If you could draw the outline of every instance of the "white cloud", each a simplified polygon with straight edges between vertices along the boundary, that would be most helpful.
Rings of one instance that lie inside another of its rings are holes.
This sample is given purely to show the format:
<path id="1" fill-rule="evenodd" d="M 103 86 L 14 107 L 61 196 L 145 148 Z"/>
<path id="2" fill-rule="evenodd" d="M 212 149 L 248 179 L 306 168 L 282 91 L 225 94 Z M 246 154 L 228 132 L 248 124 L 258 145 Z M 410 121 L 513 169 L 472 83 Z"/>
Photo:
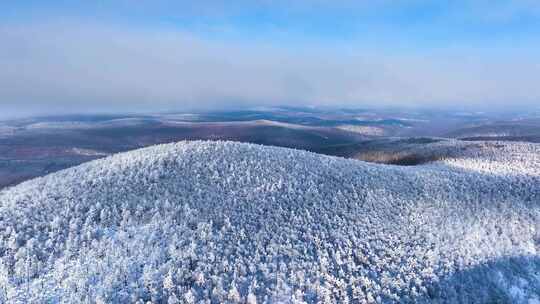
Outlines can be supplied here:
<path id="1" fill-rule="evenodd" d="M 385 55 L 350 46 L 347 51 L 329 46 L 283 47 L 260 43 L 211 41 L 188 33 L 160 30 L 149 31 L 75 24 L 57 25 L 51 26 L 7 26 L 0 28 L 0 105 L 5 113 L 15 113 L 101 111 L 147 111 L 180 110 L 252 105 L 299 104 L 342 105 L 427 105 L 431 106 L 474 105 L 537 104 L 540 99 L 540 89 L 535 80 L 540 79 L 540 64 L 537 56 L 509 53 L 492 54 L 460 49 L 444 53 Z"/>

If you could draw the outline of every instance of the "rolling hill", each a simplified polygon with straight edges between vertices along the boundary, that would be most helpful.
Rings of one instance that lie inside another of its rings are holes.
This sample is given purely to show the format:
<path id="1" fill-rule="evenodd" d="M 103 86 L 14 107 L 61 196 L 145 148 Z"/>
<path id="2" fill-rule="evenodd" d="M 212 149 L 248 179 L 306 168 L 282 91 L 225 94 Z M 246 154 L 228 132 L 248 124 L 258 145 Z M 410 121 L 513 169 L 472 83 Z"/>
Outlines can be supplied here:
<path id="1" fill-rule="evenodd" d="M 527 142 L 540 143 L 540 119 L 536 118 L 537 119 L 517 119 L 509 121 L 498 121 L 456 129 L 444 135 L 444 136 L 469 140 L 479 140 L 484 141 L 488 140 L 505 141 L 522 141 Z"/>
<path id="2" fill-rule="evenodd" d="M 184 142 L 155 146 L 111 156 L 25 182 L 0 192 L 0 302 L 121 303 L 139 302 L 170 303 L 319 303 L 540 303 L 540 146 L 526 143 L 468 142 L 445 140 L 424 145 L 419 154 L 440 156 L 420 165 L 406 167 L 363 162 L 290 149 L 229 142 Z"/>

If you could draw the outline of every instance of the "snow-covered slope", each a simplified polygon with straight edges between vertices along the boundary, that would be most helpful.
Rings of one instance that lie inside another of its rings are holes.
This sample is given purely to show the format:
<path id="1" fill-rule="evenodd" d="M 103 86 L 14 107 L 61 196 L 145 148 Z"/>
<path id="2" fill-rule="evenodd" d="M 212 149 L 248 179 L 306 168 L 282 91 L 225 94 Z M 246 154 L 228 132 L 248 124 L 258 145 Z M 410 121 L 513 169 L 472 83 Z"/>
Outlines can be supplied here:
<path id="1" fill-rule="evenodd" d="M 0 192 L 0 302 L 27 303 L 122 303 L 151 301 L 158 303 L 276 303 L 280 302 L 309 303 L 389 303 L 393 302 L 478 303 L 509 302 L 537 303 L 540 299 L 540 262 L 538 254 L 540 235 L 540 147 L 530 144 L 475 144 L 469 150 L 466 143 L 450 141 L 433 144 L 433 149 L 446 148 L 455 152 L 444 160 L 415 167 L 380 165 L 319 155 L 295 150 L 227 142 L 183 142 L 152 147 L 112 156 L 30 181 Z"/>

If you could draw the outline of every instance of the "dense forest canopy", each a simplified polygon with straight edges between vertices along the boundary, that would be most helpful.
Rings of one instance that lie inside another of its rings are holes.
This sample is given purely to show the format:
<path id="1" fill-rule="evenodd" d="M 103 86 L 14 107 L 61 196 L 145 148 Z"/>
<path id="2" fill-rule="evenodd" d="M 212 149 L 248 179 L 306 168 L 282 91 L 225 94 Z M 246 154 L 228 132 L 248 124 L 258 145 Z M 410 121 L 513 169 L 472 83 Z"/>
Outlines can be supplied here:
<path id="1" fill-rule="evenodd" d="M 0 192 L 0 302 L 27 303 L 124 303 L 128 302 L 183 303 L 272 303 L 286 301 L 297 303 L 333 303 L 446 302 L 450 303 L 535 302 L 540 300 L 540 262 L 538 258 L 540 211 L 540 148 L 533 144 L 442 141 L 423 146 L 418 155 L 445 155 L 432 162 L 407 167 L 373 164 L 289 149 L 228 142 L 183 142 L 152 147 L 116 155 L 29 181 Z"/>

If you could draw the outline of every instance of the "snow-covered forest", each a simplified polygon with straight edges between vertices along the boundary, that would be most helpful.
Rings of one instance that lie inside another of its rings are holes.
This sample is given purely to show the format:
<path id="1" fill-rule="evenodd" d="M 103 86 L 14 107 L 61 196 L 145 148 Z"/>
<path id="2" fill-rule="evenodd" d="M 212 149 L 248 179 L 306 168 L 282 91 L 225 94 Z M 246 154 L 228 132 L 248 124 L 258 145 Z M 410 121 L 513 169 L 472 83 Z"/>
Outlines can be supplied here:
<path id="1" fill-rule="evenodd" d="M 441 141 L 428 146 L 418 154 L 443 153 L 444 157 L 437 161 L 410 167 L 376 164 L 325 156 L 297 150 L 228 142 L 185 142 L 157 146 L 111 156 L 27 182 L 0 192 L 0 303 L 406 303 L 540 303 L 540 145 L 519 143 Z"/>

